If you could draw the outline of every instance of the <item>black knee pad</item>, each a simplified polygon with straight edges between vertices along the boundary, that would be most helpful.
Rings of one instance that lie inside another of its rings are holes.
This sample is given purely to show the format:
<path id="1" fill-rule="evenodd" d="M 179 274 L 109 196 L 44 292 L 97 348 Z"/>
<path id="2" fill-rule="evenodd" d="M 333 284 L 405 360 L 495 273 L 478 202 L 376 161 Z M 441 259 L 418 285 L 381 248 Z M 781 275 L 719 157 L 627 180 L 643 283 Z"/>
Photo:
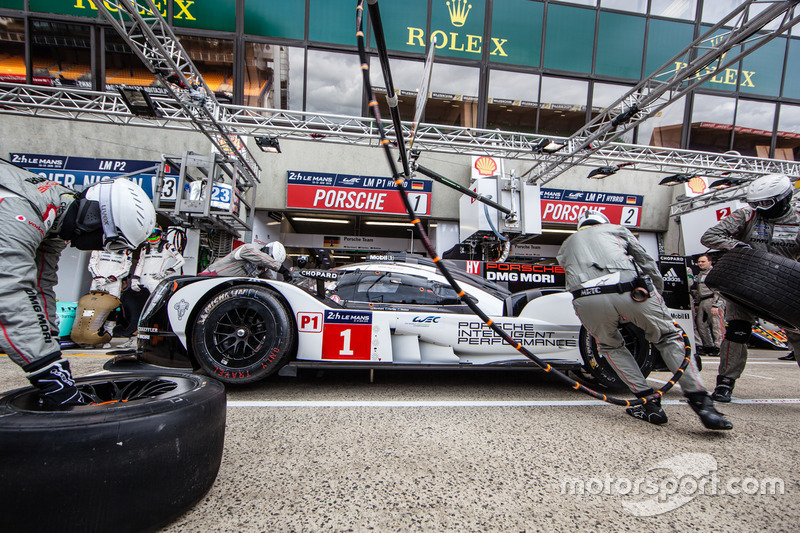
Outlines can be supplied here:
<path id="1" fill-rule="evenodd" d="M 752 332 L 752 326 L 749 322 L 741 320 L 733 320 L 728 323 L 725 334 L 725 338 L 730 341 L 741 344 L 745 344 L 748 340 Z"/>

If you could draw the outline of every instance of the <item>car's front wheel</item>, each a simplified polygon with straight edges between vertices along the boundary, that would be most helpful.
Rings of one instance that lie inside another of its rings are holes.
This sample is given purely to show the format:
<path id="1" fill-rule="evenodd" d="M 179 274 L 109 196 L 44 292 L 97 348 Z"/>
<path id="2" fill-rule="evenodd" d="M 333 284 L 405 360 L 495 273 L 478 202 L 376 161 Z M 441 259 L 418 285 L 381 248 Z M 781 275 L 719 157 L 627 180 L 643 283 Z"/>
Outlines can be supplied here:
<path id="1" fill-rule="evenodd" d="M 202 368 L 211 375 L 225 383 L 240 384 L 258 381 L 276 372 L 291 358 L 295 350 L 297 334 L 291 314 L 278 295 L 268 288 L 255 285 L 243 285 L 229 288 L 216 295 L 201 308 L 193 328 L 192 343 L 195 357 Z"/>

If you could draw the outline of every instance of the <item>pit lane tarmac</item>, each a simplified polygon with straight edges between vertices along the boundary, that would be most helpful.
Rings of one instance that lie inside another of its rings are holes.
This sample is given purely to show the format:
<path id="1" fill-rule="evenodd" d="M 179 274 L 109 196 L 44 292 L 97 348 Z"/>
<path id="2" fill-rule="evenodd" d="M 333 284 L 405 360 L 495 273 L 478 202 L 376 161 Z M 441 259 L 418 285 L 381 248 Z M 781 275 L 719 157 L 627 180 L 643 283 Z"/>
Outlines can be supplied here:
<path id="1" fill-rule="evenodd" d="M 624 410 L 574 393 L 540 371 L 376 371 L 371 382 L 369 371 L 301 371 L 296 378 L 276 377 L 252 386 L 228 389 L 227 433 L 222 465 L 214 486 L 202 501 L 162 531 L 172 533 L 191 531 L 621 531 L 689 530 L 710 531 L 795 531 L 800 515 L 798 460 L 800 456 L 800 370 L 795 363 L 776 360 L 786 352 L 752 350 L 744 376 L 737 382 L 732 405 L 717 405 L 735 425 L 731 432 L 706 431 L 675 389 L 663 401 L 670 423 L 658 427 L 627 417 Z M 67 350 L 66 355 L 77 377 L 100 372 L 108 357 L 103 350 Z M 2 391 L 27 385 L 23 373 L 4 355 L 0 359 Z M 705 357 L 702 375 L 708 387 L 714 383 L 716 359 Z M 654 386 L 671 376 L 664 371 L 651 374 Z"/>

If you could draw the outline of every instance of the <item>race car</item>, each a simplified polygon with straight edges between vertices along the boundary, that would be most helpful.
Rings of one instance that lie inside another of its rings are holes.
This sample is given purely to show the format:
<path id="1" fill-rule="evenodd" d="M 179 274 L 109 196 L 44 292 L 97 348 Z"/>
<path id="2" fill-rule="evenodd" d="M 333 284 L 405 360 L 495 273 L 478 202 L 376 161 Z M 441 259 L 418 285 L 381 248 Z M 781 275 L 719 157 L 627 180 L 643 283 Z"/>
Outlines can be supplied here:
<path id="1" fill-rule="evenodd" d="M 244 277 L 173 276 L 162 282 L 151 295 L 139 319 L 137 359 L 147 364 L 199 369 L 230 385 L 256 382 L 279 371 L 283 375 L 295 375 L 297 368 L 329 367 L 350 368 L 507 368 L 536 367 L 534 363 L 509 345 L 470 311 L 430 260 L 418 259 L 404 262 L 366 262 L 328 270 L 301 270 L 302 278 L 317 280 L 317 290 L 310 290 L 290 282 Z M 602 356 L 572 310 L 572 296 L 564 291 L 530 290 L 514 294 L 476 275 L 454 270 L 453 275 L 464 290 L 490 317 L 539 358 L 557 368 L 609 389 L 625 388 Z M 626 343 L 646 377 L 652 368 L 653 355 L 640 330 L 631 324 L 620 324 Z"/>

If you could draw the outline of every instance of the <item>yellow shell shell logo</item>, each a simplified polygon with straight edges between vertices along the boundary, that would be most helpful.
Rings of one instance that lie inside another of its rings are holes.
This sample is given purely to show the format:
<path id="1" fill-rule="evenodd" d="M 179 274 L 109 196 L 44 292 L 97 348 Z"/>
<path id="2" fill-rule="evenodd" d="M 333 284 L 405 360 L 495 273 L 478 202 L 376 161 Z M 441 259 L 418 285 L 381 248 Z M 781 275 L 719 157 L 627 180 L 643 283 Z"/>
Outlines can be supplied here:
<path id="1" fill-rule="evenodd" d="M 689 180 L 687 184 L 692 192 L 698 194 L 702 193 L 706 191 L 706 184 L 704 180 L 699 177 L 695 176 Z"/>
<path id="2" fill-rule="evenodd" d="M 477 159 L 474 166 L 481 176 L 490 176 L 494 174 L 498 167 L 496 163 L 492 157 L 484 156 Z"/>

